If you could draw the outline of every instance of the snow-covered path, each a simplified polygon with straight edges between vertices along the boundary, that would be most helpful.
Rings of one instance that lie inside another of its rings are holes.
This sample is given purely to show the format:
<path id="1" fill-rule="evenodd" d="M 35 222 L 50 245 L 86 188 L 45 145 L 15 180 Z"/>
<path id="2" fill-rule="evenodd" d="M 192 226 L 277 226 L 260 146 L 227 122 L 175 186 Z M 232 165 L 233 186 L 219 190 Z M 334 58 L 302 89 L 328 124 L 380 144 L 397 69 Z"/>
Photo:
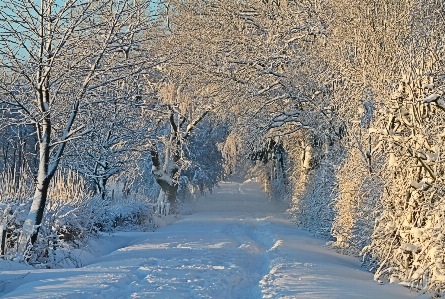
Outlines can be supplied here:
<path id="1" fill-rule="evenodd" d="M 326 243 L 295 227 L 280 210 L 266 200 L 256 183 L 244 183 L 238 190 L 238 184 L 223 184 L 221 189 L 213 196 L 199 201 L 195 213 L 173 224 L 148 233 L 116 234 L 116 242 L 128 242 L 126 246 L 96 260 L 86 267 L 73 269 L 35 270 L 13 270 L 0 272 L 0 291 L 4 294 L 3 298 L 212 298 L 403 298 L 416 296 L 401 286 L 389 285 L 379 285 L 372 281 L 372 274 L 359 269 L 359 262 L 354 258 L 340 255 L 321 246 Z"/>

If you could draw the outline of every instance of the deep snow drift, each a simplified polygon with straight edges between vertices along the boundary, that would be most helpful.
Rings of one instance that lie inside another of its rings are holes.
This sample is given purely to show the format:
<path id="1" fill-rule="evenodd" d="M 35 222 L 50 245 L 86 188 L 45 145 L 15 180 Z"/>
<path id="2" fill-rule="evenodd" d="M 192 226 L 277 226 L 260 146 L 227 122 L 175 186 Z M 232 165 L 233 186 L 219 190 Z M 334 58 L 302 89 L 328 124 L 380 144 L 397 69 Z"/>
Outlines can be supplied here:
<path id="1" fill-rule="evenodd" d="M 0 291 L 4 298 L 194 298 L 391 298 L 404 298 L 416 296 L 407 289 L 397 285 L 380 285 L 372 281 L 373 276 L 359 268 L 359 262 L 354 258 L 340 255 L 322 247 L 326 243 L 295 227 L 282 211 L 265 198 L 257 183 L 249 182 L 241 185 L 224 183 L 215 195 L 198 201 L 193 215 L 186 216 L 172 225 L 163 227 L 154 232 L 144 233 L 120 233 L 111 238 L 114 245 L 123 247 L 99 258 L 84 268 L 40 270 L 23 268 L 3 269 L 0 274 Z"/>

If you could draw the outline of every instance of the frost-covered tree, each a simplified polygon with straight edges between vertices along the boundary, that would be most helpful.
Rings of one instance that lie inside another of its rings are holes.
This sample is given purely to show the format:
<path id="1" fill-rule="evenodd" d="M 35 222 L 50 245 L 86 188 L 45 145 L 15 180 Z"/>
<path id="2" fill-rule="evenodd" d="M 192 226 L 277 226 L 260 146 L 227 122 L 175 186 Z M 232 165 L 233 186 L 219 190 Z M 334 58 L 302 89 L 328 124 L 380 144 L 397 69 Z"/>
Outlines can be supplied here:
<path id="1" fill-rule="evenodd" d="M 156 133 L 158 140 L 154 140 L 151 145 L 150 150 L 152 168 L 152 172 L 157 182 L 161 188 L 158 198 L 158 203 L 168 203 L 172 211 L 177 211 L 177 194 L 179 186 L 179 178 L 181 170 L 187 167 L 190 162 L 186 157 L 184 152 L 188 141 L 193 132 L 197 127 L 214 107 L 210 104 L 191 100 L 192 95 L 187 93 L 182 87 L 178 87 L 171 83 L 160 83 L 157 90 L 160 101 L 156 101 L 150 104 L 146 102 L 147 108 L 147 114 L 154 118 L 158 119 L 158 129 Z"/>
<path id="2" fill-rule="evenodd" d="M 150 137 L 151 127 L 151 123 L 142 117 L 142 110 L 135 105 L 138 103 L 131 101 L 130 104 L 126 101 L 94 105 L 96 106 L 90 112 L 92 115 L 88 119 L 88 127 L 95 128 L 83 137 L 82 142 L 76 142 L 72 143 L 70 151 L 71 155 L 67 158 L 67 162 L 70 166 L 86 176 L 86 177 L 92 184 L 97 194 L 104 199 L 107 194 L 107 182 L 113 177 L 117 176 L 130 167 L 135 167 L 142 159 L 147 150 L 145 146 Z"/>
<path id="3" fill-rule="evenodd" d="M 196 129 L 195 133 L 190 138 L 185 152 L 186 157 L 190 162 L 190 166 L 184 171 L 182 175 L 187 177 L 188 184 L 192 190 L 197 190 L 201 194 L 207 191 L 211 192 L 214 188 L 223 178 L 224 173 L 223 164 L 223 159 L 222 154 L 218 146 L 221 143 L 227 138 L 227 127 L 220 123 L 215 122 L 215 118 L 211 116 L 202 121 L 201 125 Z"/>
<path id="4" fill-rule="evenodd" d="M 62 158 L 68 142 L 79 138 L 89 130 L 79 116 L 87 111 L 92 103 L 109 101 L 102 92 L 107 85 L 119 88 L 119 84 L 112 84 L 141 72 L 152 62 L 145 54 L 142 45 L 144 40 L 139 38 L 152 22 L 149 10 L 150 1 L 88 1 L 72 0 L 63 2 L 55 1 L 40 1 L 9 0 L 0 2 L 0 84 L 2 109 L 7 111 L 12 122 L 34 125 L 37 138 L 38 161 L 33 202 L 20 239 L 19 251 L 24 253 L 29 245 L 35 242 L 43 216 L 50 182 L 55 173 Z"/>

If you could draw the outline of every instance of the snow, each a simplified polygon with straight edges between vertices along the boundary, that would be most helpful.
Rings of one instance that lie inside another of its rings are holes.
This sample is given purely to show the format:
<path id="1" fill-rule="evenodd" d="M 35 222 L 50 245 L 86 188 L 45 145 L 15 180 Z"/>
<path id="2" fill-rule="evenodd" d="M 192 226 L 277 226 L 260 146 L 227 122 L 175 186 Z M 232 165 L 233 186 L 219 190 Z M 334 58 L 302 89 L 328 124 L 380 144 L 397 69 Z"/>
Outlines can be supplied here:
<path id="1" fill-rule="evenodd" d="M 418 246 L 411 244 L 402 244 L 400 247 L 401 249 L 405 251 L 414 252 L 414 253 L 418 251 Z"/>
<path id="2" fill-rule="evenodd" d="M 81 268 L 61 269 L 35 269 L 15 263 L 5 261 L 1 264 L 0 285 L 1 298 L 97 298 L 310 298 L 405 298 L 417 296 L 406 288 L 395 284 L 381 285 L 373 281 L 373 275 L 361 269 L 357 258 L 341 255 L 324 247 L 325 242 L 296 227 L 283 212 L 284 208 L 267 201 L 256 182 L 247 182 L 242 184 L 226 183 L 212 196 L 196 202 L 194 215 L 185 216 L 171 225 L 162 227 L 154 232 L 120 233 L 110 236 L 105 236 L 91 248 L 89 264 Z"/>
<path id="3" fill-rule="evenodd" d="M 438 94 L 433 94 L 429 95 L 429 96 L 425 98 L 423 103 L 430 103 L 435 101 L 441 96 Z"/>

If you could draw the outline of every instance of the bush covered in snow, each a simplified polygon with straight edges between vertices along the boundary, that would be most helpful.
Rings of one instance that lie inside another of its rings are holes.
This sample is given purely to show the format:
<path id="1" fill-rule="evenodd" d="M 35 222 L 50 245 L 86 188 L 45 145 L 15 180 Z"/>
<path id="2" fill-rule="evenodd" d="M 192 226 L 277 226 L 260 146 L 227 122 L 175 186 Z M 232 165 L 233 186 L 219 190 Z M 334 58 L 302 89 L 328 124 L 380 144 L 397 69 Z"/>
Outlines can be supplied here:
<path id="1" fill-rule="evenodd" d="M 90 239 L 99 237 L 99 231 L 110 232 L 118 230 L 150 230 L 154 229 L 152 214 L 153 210 L 152 204 L 142 200 L 129 200 L 125 202 L 116 202 L 102 199 L 100 195 L 95 195 L 90 191 L 84 178 L 79 174 L 69 170 L 64 173 L 60 172 L 56 175 L 49 192 L 49 198 L 38 237 L 33 246 L 28 248 L 24 259 L 31 265 L 48 268 L 61 267 L 76 267 L 82 265 L 79 256 L 82 251 L 87 250 L 87 244 Z M 4 192 L 0 205 L 1 225 L 5 234 L 5 241 L 2 255 L 3 259 L 21 259 L 17 252 L 17 244 L 25 218 L 29 211 L 31 200 L 19 198 L 23 191 L 10 189 L 8 194 Z M 0 177 L 6 182 L 12 177 L 8 174 L 4 174 Z M 32 190 L 33 185 L 29 184 L 26 187 Z M 27 183 L 22 179 L 22 186 Z"/>
<path id="2" fill-rule="evenodd" d="M 442 155 L 445 150 L 443 128 L 437 124 L 445 123 L 445 108 L 442 97 L 445 91 L 445 81 L 443 77 L 433 76 L 420 76 L 409 72 L 400 84 L 399 89 L 393 94 L 388 102 L 386 114 L 392 114 L 393 118 L 381 117 L 369 131 L 382 143 L 382 149 L 388 156 L 384 174 L 385 190 L 382 201 L 384 210 L 376 220 L 371 244 L 363 249 L 366 263 L 378 264 L 375 275 L 376 279 L 400 281 L 413 287 L 425 290 L 441 290 L 445 281 L 445 246 L 443 232 L 445 228 L 444 213 L 445 209 L 443 201 L 444 193 L 445 166 Z"/>

